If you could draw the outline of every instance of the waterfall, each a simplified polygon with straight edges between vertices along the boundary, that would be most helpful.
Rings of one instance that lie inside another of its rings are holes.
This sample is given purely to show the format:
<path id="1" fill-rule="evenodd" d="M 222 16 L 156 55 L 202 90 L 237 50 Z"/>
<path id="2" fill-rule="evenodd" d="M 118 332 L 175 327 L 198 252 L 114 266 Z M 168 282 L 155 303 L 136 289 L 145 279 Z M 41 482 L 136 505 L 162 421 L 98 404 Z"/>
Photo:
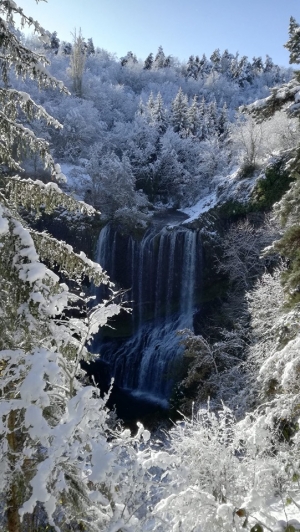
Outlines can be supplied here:
<path id="1" fill-rule="evenodd" d="M 162 402 L 168 402 L 176 377 L 176 371 L 183 349 L 180 345 L 177 331 L 186 328 L 193 329 L 193 315 L 195 311 L 196 297 L 200 290 L 201 272 L 201 241 L 199 231 L 191 230 L 178 225 L 171 229 L 165 228 L 160 229 L 152 228 L 147 231 L 140 242 L 131 236 L 123 237 L 108 224 L 100 232 L 97 251 L 97 260 L 108 273 L 115 284 L 128 290 L 126 299 L 132 302 L 131 331 L 126 335 L 118 334 L 118 326 L 114 338 L 103 338 L 100 333 L 94 344 L 94 352 L 101 352 L 101 358 L 109 364 L 117 385 L 133 394 L 153 398 Z M 101 289 L 98 297 L 104 297 Z"/>

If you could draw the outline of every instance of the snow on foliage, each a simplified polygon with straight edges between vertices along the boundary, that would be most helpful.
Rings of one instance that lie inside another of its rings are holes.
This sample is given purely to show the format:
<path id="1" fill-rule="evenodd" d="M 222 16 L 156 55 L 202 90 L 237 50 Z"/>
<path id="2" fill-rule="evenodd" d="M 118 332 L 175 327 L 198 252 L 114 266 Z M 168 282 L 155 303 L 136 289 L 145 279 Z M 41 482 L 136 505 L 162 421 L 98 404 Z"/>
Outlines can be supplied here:
<path id="1" fill-rule="evenodd" d="M 199 410 L 191 420 L 185 419 L 177 423 L 170 433 L 168 457 L 157 458 L 157 462 L 168 474 L 164 497 L 155 507 L 153 511 L 158 520 L 151 530 L 169 530 L 173 532 L 180 530 L 194 530 L 198 532 L 255 530 L 255 525 L 260 524 L 263 530 L 273 530 L 283 522 L 299 524 L 299 512 L 298 507 L 300 494 L 298 484 L 292 472 L 299 450 L 295 449 L 291 464 L 288 446 L 284 442 L 275 444 L 276 430 L 265 417 L 255 412 L 237 424 L 231 411 L 225 407 L 217 413 L 211 412 L 209 408 Z M 288 494 L 291 494 L 291 507 L 286 507 Z"/>
<path id="2" fill-rule="evenodd" d="M 58 95 L 46 107 L 58 117 L 64 128 L 60 130 L 49 132 L 55 156 L 64 164 L 72 164 L 77 168 L 79 160 L 85 160 L 84 165 L 91 179 L 80 179 L 83 172 L 79 172 L 73 189 L 93 205 L 112 218 L 123 203 L 132 210 L 136 189 L 143 192 L 151 202 L 184 207 L 193 205 L 204 196 L 204 189 L 210 189 L 212 178 L 228 175 L 234 165 L 240 163 L 240 150 L 231 137 L 237 107 L 267 95 L 269 87 L 289 79 L 292 73 L 273 64 L 268 56 L 264 62 L 261 58 L 253 58 L 252 62 L 247 58 L 216 50 L 210 59 L 191 56 L 186 64 L 173 60 L 145 63 L 136 60 L 131 52 L 119 62 L 108 52 L 97 48 L 89 55 L 88 44 L 81 36 L 85 66 L 80 75 L 80 97 L 65 98 Z M 51 72 L 63 79 L 65 85 L 71 88 L 75 82 L 70 61 L 76 46 L 69 43 L 70 53 L 66 53 L 66 43 L 58 43 L 55 55 L 49 50 L 52 59 Z M 21 91 L 27 92 L 27 85 L 19 82 Z M 145 208 L 145 202 L 138 210 L 143 213 Z M 160 49 L 156 57 L 165 57 Z M 31 43 L 39 50 L 37 41 Z M 111 180 L 106 179 L 108 173 L 112 176 Z M 35 99 L 41 98 L 37 92 Z"/>
<path id="3" fill-rule="evenodd" d="M 52 95 L 46 110 L 38 103 L 40 96 L 27 78 L 36 80 L 40 87 L 53 87 L 67 94 L 66 86 L 46 70 L 47 58 L 22 44 L 13 28 L 16 13 L 49 45 L 49 35 L 12 0 L 4 0 L 0 5 L 3 57 L 0 126 L 3 141 L 0 154 L 4 166 L 20 170 L 25 146 L 34 154 L 38 154 L 57 180 L 65 181 L 60 165 L 54 162 L 38 119 L 57 129 L 48 133 L 55 155 L 77 167 L 78 160 L 86 171 L 80 193 L 94 208 L 67 195 L 56 184 L 1 174 L 0 184 L 0 453 L 0 483 L 2 523 L 11 532 L 51 527 L 58 532 L 81 529 L 108 532 L 174 532 L 289 531 L 300 529 L 299 444 L 299 318 L 297 308 L 284 317 L 278 313 L 278 303 L 284 302 L 279 272 L 266 273 L 258 255 L 274 233 L 252 226 L 246 221 L 230 228 L 224 237 L 224 256 L 219 268 L 236 290 L 246 290 L 252 339 L 248 347 L 238 326 L 211 345 L 201 337 L 189 337 L 199 348 L 186 380 L 192 381 L 197 369 L 210 368 L 210 384 L 219 386 L 221 398 L 230 373 L 235 391 L 237 373 L 231 370 L 236 353 L 246 348 L 249 357 L 243 368 L 244 380 L 255 387 L 256 402 L 250 413 L 238 420 L 226 405 L 218 410 L 202 406 L 190 419 L 182 417 L 160 443 L 139 423 L 136 436 L 117 425 L 97 387 L 85 382 L 79 361 L 91 359 L 86 346 L 96 332 L 123 309 L 103 268 L 47 234 L 31 230 L 22 219 L 22 209 L 29 213 L 50 212 L 59 207 L 93 216 L 99 205 L 107 216 L 135 228 L 146 227 L 149 202 L 181 206 L 191 222 L 225 198 L 248 197 L 256 176 L 244 180 L 239 172 L 231 170 L 238 164 L 259 166 L 280 148 L 291 149 L 297 144 L 298 125 L 286 121 L 281 112 L 264 127 L 244 118 L 234 125 L 235 108 L 256 98 L 249 111 L 268 114 L 288 104 L 290 113 L 299 111 L 299 83 L 295 79 L 273 89 L 266 99 L 266 90 L 290 74 L 277 68 L 268 56 L 265 62 L 215 50 L 210 59 L 191 56 L 187 65 L 181 65 L 160 49 L 154 60 L 152 53 L 142 65 L 130 51 L 120 64 L 106 51 L 89 49 L 80 35 L 83 51 L 76 46 L 71 75 L 78 96 L 67 99 Z M 57 268 L 79 288 L 83 275 L 97 284 L 108 284 L 111 297 L 91 308 L 91 298 L 73 294 L 51 269 Z M 59 72 L 67 85 L 70 46 L 65 45 L 53 55 L 53 72 Z M 74 72 L 74 61 L 82 52 L 81 71 Z M 9 70 L 11 78 L 17 89 L 7 88 Z M 240 392 L 235 407 L 244 398 Z M 54 110 L 60 121 L 51 117 Z"/>
<path id="4" fill-rule="evenodd" d="M 80 527 L 94 531 L 135 527 L 138 520 L 134 515 L 137 507 L 135 492 L 146 493 L 148 488 L 141 467 L 135 458 L 134 447 L 139 441 L 121 437 L 117 428 L 113 431 L 109 413 L 106 407 L 107 397 L 101 398 L 99 390 L 94 386 L 83 386 L 80 360 L 90 358 L 86 347 L 91 337 L 112 316 L 120 312 L 121 306 L 115 302 L 116 294 L 112 291 L 109 299 L 91 308 L 90 298 L 72 293 L 53 271 L 41 261 L 40 256 L 49 265 L 58 267 L 78 286 L 82 277 L 86 275 L 97 284 L 110 284 L 100 265 L 94 263 L 83 253 L 76 254 L 70 246 L 47 235 L 29 229 L 18 211 L 39 212 L 39 208 L 51 213 L 57 206 L 91 215 L 96 211 L 84 202 L 77 202 L 62 192 L 56 184 L 9 176 L 2 171 L 0 197 L 0 243 L 1 249 L 0 272 L 0 396 L 0 438 L 1 468 L 0 493 L 5 505 L 1 505 L 1 524 L 10 531 L 18 532 L 35 526 L 62 531 L 69 527 Z M 46 142 L 18 121 L 18 108 L 30 118 L 44 118 L 47 124 L 60 125 L 24 91 L 1 89 L 0 98 L 3 104 L 0 122 L 2 141 L 2 162 L 14 169 L 19 167 L 19 160 L 22 150 L 26 145 L 34 152 L 38 152 L 55 177 L 63 179 L 60 166 L 54 163 Z M 14 67 L 18 75 L 33 77 L 42 86 L 65 88 L 44 69 L 42 56 L 24 47 L 13 30 L 14 14 L 21 14 L 23 24 L 33 25 L 44 41 L 45 32 L 13 2 L 8 0 L 0 4 L 0 21 L 2 33 L 1 45 L 4 50 L 2 76 L 6 85 L 9 68 Z M 84 318 L 68 318 L 68 312 L 80 309 Z M 129 492 L 123 479 L 130 477 L 132 488 Z M 13 157 L 12 145 L 18 157 Z"/>

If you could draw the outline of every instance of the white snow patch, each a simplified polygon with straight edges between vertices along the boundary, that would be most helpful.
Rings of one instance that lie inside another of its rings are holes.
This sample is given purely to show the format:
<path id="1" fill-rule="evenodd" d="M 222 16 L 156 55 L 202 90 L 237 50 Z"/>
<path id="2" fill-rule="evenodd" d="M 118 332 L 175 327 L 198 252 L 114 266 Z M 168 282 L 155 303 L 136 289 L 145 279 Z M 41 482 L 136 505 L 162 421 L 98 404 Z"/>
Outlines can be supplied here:
<path id="1" fill-rule="evenodd" d="M 189 217 L 188 219 L 184 220 L 183 224 L 189 223 L 194 220 L 198 218 L 202 213 L 206 212 L 215 206 L 217 202 L 216 193 L 215 191 L 210 194 L 199 200 L 194 206 L 183 209 L 179 209 L 179 211 L 184 213 L 188 215 Z"/>

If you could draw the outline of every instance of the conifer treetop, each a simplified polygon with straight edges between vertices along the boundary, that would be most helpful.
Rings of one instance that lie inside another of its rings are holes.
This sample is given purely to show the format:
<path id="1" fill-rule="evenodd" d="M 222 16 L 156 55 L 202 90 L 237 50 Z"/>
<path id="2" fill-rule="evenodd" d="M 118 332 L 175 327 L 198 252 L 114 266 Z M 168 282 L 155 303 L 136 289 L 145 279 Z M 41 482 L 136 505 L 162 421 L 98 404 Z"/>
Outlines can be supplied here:
<path id="1" fill-rule="evenodd" d="M 45 67 L 50 63 L 45 56 L 31 50 L 22 44 L 15 32 L 15 16 L 21 16 L 21 27 L 27 26 L 32 27 L 42 42 L 47 43 L 49 39 L 49 33 L 44 30 L 37 21 L 26 15 L 20 7 L 12 0 L 3 0 L 0 5 L 0 63 L 3 86 L 0 90 L 0 101 L 1 105 L 0 120 L 0 155 L 1 163 L 15 170 L 21 171 L 20 161 L 22 152 L 26 149 L 33 153 L 38 153 L 45 162 L 45 166 L 50 169 L 53 178 L 56 179 L 57 173 L 53 159 L 49 151 L 49 144 L 43 139 L 37 137 L 30 128 L 24 125 L 20 117 L 20 111 L 24 113 L 27 120 L 43 118 L 48 125 L 58 128 L 62 127 L 60 123 L 48 114 L 44 108 L 36 104 L 27 93 L 9 88 L 9 80 L 10 72 L 14 71 L 15 75 L 23 78 L 28 77 L 36 81 L 40 87 L 52 87 L 68 94 L 68 90 L 63 83 L 51 75 Z M 17 147 L 15 155 L 12 148 Z"/>

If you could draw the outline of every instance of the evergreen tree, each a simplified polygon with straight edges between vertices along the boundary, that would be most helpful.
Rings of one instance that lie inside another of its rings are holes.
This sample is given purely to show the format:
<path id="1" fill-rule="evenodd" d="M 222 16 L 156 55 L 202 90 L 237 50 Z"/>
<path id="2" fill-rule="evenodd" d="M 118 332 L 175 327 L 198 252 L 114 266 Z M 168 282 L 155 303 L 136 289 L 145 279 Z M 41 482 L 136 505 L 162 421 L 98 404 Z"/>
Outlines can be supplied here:
<path id="1" fill-rule="evenodd" d="M 239 70 L 238 66 L 239 64 L 239 55 L 238 51 L 233 59 L 232 59 L 230 67 L 230 77 L 235 80 L 237 80 L 239 75 Z"/>
<path id="2" fill-rule="evenodd" d="M 167 68 L 171 67 L 172 63 L 172 57 L 173 56 L 169 55 L 165 57 L 164 66 L 166 68 Z"/>
<path id="3" fill-rule="evenodd" d="M 237 67 L 238 71 L 237 75 L 238 77 L 238 82 L 241 87 L 244 87 L 246 83 L 252 83 L 253 79 L 253 75 L 252 66 L 250 62 L 248 61 L 248 57 L 243 55 L 239 62 Z"/>
<path id="4" fill-rule="evenodd" d="M 202 77 L 210 72 L 210 68 L 211 68 L 205 54 L 204 53 L 202 57 L 199 61 L 199 73 L 201 74 L 201 78 Z"/>
<path id="5" fill-rule="evenodd" d="M 196 71 L 196 79 L 198 79 L 198 75 L 200 74 L 201 68 L 200 59 L 198 55 L 196 55 L 195 59 L 195 63 L 194 63 Z"/>
<path id="6" fill-rule="evenodd" d="M 172 103 L 171 120 L 173 127 L 174 131 L 178 133 L 182 136 L 185 136 L 187 131 L 188 125 L 187 117 L 188 109 L 188 101 L 187 97 L 183 92 L 182 88 L 180 88 L 175 98 Z"/>
<path id="7" fill-rule="evenodd" d="M 88 56 L 93 55 L 95 54 L 95 50 L 93 40 L 92 38 L 89 38 L 87 42 L 87 49 L 86 51 Z"/>
<path id="8" fill-rule="evenodd" d="M 130 162 L 127 156 L 123 155 L 121 159 L 112 151 L 107 151 L 101 143 L 97 143 L 91 147 L 89 160 L 86 167 L 92 179 L 92 202 L 95 207 L 102 210 L 100 211 L 111 218 L 119 208 L 133 207 L 135 204 L 135 190 L 134 185 L 135 183 Z"/>
<path id="9" fill-rule="evenodd" d="M 48 124 L 61 129 L 60 124 L 47 113 L 42 107 L 35 104 L 28 94 L 10 88 L 6 88 L 9 84 L 9 73 L 12 64 L 17 75 L 25 77 L 29 76 L 42 86 L 58 88 L 64 92 L 68 92 L 61 82 L 45 73 L 45 65 L 49 63 L 46 58 L 29 50 L 19 42 L 15 34 L 5 20 L 10 21 L 14 14 L 20 13 L 20 8 L 9 2 L 0 5 L 0 13 L 5 18 L 0 18 L 0 27 L 2 34 L 0 45 L 2 53 L 1 60 L 1 73 L 4 86 L 0 90 L 1 111 L 0 111 L 2 138 L 0 145 L 0 161 L 2 166 L 6 165 L 16 170 L 21 170 L 20 161 L 24 152 L 29 149 L 32 153 L 37 152 L 41 157 L 55 178 L 57 174 L 56 166 L 49 152 L 49 144 L 41 138 L 37 138 L 29 128 L 23 126 L 18 118 L 20 111 L 30 118 L 42 118 Z M 49 43 L 49 36 L 41 29 L 38 23 L 24 16 L 24 21 L 35 27 L 38 32 L 43 31 L 42 35 L 43 41 Z"/>
<path id="10" fill-rule="evenodd" d="M 127 52 L 126 56 L 125 56 L 120 59 L 121 65 L 122 66 L 127 66 L 125 65 L 132 63 L 130 64 L 136 63 L 138 62 L 136 56 L 132 53 L 134 52 L 131 51 Z"/>
<path id="11" fill-rule="evenodd" d="M 198 136 L 200 126 L 199 107 L 198 108 L 197 96 L 195 95 L 193 99 L 192 103 L 188 110 L 187 117 L 187 121 L 188 135 L 194 137 Z"/>
<path id="12" fill-rule="evenodd" d="M 252 62 L 252 69 L 256 76 L 263 72 L 263 62 L 261 57 L 253 57 Z"/>
<path id="13" fill-rule="evenodd" d="M 50 49 L 56 56 L 57 54 L 59 49 L 60 43 L 60 41 L 58 37 L 57 38 L 57 33 L 55 30 L 50 36 L 50 43 L 44 45 L 45 49 Z"/>
<path id="14" fill-rule="evenodd" d="M 144 69 L 147 70 L 151 70 L 153 65 L 153 55 L 151 52 L 146 59 L 144 63 Z"/>
<path id="15" fill-rule="evenodd" d="M 153 115 L 155 104 L 154 97 L 152 91 L 151 92 L 149 98 L 146 105 L 146 110 L 148 122 L 153 122 Z"/>
<path id="16" fill-rule="evenodd" d="M 162 46 L 159 46 L 157 53 L 154 60 L 154 64 L 156 67 L 157 68 L 164 68 L 165 64 L 166 57 L 163 50 Z"/>
<path id="17" fill-rule="evenodd" d="M 264 72 L 271 72 L 273 70 L 274 66 L 274 64 L 272 58 L 268 55 L 266 55 L 266 57 L 264 65 Z"/>
<path id="18" fill-rule="evenodd" d="M 152 117 L 156 127 L 161 135 L 163 133 L 166 131 L 167 127 L 167 118 L 163 100 L 161 93 L 159 92 L 154 102 L 154 104 L 152 108 Z"/>
<path id="19" fill-rule="evenodd" d="M 227 49 L 223 52 L 220 62 L 221 64 L 221 71 L 223 74 L 227 74 L 230 70 L 230 66 L 233 58 L 233 55 L 229 53 Z"/>
<path id="20" fill-rule="evenodd" d="M 284 46 L 288 50 L 290 54 L 289 63 L 292 64 L 300 64 L 300 26 L 296 21 L 294 17 L 291 17 L 289 27 L 289 39 Z"/>
<path id="21" fill-rule="evenodd" d="M 193 55 L 191 55 L 188 60 L 187 67 L 187 76 L 188 78 L 191 77 L 195 79 L 197 79 L 198 71 L 197 64 L 195 63 L 195 59 Z"/>
<path id="22" fill-rule="evenodd" d="M 136 114 L 136 116 L 144 116 L 146 112 L 146 109 L 144 104 L 142 98 L 140 98 L 137 111 Z"/>
<path id="23" fill-rule="evenodd" d="M 198 115 L 199 117 L 199 131 L 198 136 L 200 140 L 204 140 L 206 139 L 208 134 L 207 125 L 207 117 L 206 110 L 207 106 L 206 105 L 205 98 L 203 97 L 199 105 Z"/>
<path id="24" fill-rule="evenodd" d="M 26 146 L 33 152 L 38 151 L 55 178 L 64 179 L 59 166 L 54 163 L 47 143 L 36 136 L 27 126 L 32 118 L 43 118 L 48 125 L 61 126 L 41 106 L 36 104 L 27 93 L 6 87 L 10 68 L 14 68 L 17 74 L 35 79 L 41 87 L 56 87 L 67 93 L 63 84 L 50 75 L 45 68 L 46 58 L 26 48 L 19 40 L 13 30 L 15 16 L 22 16 L 23 23 L 33 27 L 43 40 L 47 40 L 47 35 L 37 22 L 25 15 L 15 2 L 8 1 L 0 3 L 1 49 L 1 76 L 4 87 L 0 89 L 1 106 L 0 119 L 1 140 L 0 147 L 1 170 L 0 179 L 0 384 L 0 448 L 1 458 L 0 473 L 1 522 L 7 532 L 23 532 L 53 529 L 58 532 L 72 529 L 89 531 L 120 530 L 138 524 L 128 505 L 133 493 L 128 497 L 122 488 L 126 474 L 122 461 L 129 463 L 134 472 L 134 456 L 127 444 L 128 434 L 119 438 L 121 456 L 117 457 L 117 434 L 113 444 L 107 441 L 108 413 L 97 389 L 93 386 L 83 387 L 80 381 L 80 359 L 88 358 L 87 343 L 91 337 L 106 320 L 120 311 L 120 306 L 111 299 L 92 308 L 89 299 L 82 295 L 81 281 L 85 276 L 96 285 L 110 283 L 102 268 L 87 258 L 84 253 L 76 254 L 71 247 L 47 234 L 31 229 L 23 219 L 22 214 L 45 212 L 49 213 L 58 207 L 76 212 L 76 216 L 92 216 L 95 212 L 93 208 L 63 193 L 55 182 L 46 184 L 10 175 L 7 168 L 20 170 L 22 151 Z M 77 292 L 72 293 L 43 262 L 62 271 L 66 280 L 70 279 Z M 70 305 L 84 313 L 85 319 L 70 316 Z M 122 159 L 122 173 L 128 172 L 128 162 Z M 140 475 L 136 469 L 135 482 Z M 26 126 L 21 123 L 25 116 Z"/>
<path id="25" fill-rule="evenodd" d="M 69 55 L 69 57 L 72 53 L 72 44 L 68 42 L 62 41 L 61 46 L 62 53 L 65 55 Z"/>
<path id="26" fill-rule="evenodd" d="M 210 59 L 213 64 L 213 69 L 218 72 L 222 71 L 221 70 L 221 57 L 220 50 L 218 49 L 216 49 L 212 54 L 210 58 Z"/>
<path id="27" fill-rule="evenodd" d="M 223 140 L 227 137 L 228 133 L 229 124 L 228 117 L 228 110 L 226 102 L 225 102 L 221 111 L 221 113 L 218 119 L 218 136 Z"/>
<path id="28" fill-rule="evenodd" d="M 216 100 L 213 100 L 209 105 L 207 110 L 208 130 L 208 134 L 211 135 L 215 135 L 218 129 L 218 117 Z"/>

